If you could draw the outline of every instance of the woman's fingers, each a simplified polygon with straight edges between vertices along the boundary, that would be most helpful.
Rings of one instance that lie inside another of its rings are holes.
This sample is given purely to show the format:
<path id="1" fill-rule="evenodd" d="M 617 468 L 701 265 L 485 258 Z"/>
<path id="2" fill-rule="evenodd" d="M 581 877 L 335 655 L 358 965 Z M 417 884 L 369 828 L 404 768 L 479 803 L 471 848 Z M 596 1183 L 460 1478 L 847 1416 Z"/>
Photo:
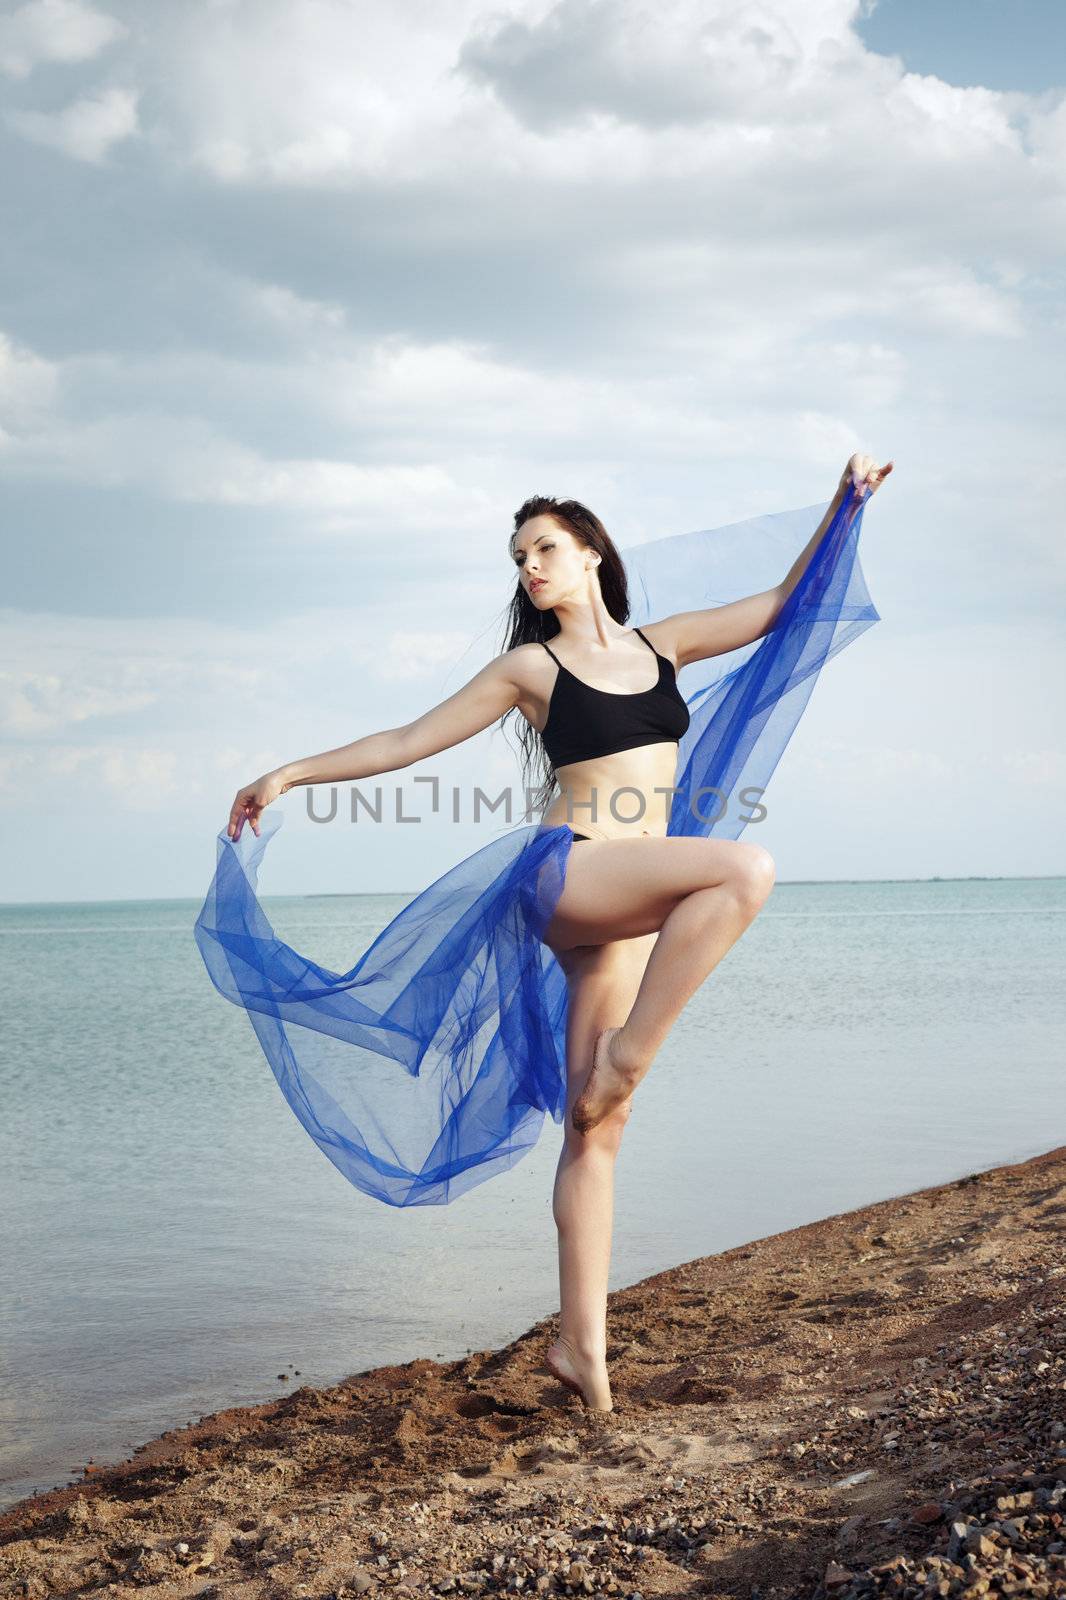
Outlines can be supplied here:
<path id="1" fill-rule="evenodd" d="M 244 820 L 248 820 L 255 826 L 252 816 L 252 810 L 250 798 L 248 791 L 242 790 L 238 794 L 231 809 L 227 830 L 234 842 L 239 839 L 240 833 Z"/>
<path id="2" fill-rule="evenodd" d="M 279 771 L 275 770 L 262 776 L 253 783 L 244 787 L 238 792 L 231 809 L 227 829 L 230 839 L 239 839 L 244 822 L 248 822 L 256 836 L 260 836 L 259 820 L 263 810 L 287 789 Z"/>
<path id="3" fill-rule="evenodd" d="M 851 482 L 856 491 L 859 492 L 868 487 L 872 493 L 878 488 L 893 467 L 892 460 L 880 467 L 872 456 L 857 452 L 850 459 L 846 470 L 850 475 Z"/>

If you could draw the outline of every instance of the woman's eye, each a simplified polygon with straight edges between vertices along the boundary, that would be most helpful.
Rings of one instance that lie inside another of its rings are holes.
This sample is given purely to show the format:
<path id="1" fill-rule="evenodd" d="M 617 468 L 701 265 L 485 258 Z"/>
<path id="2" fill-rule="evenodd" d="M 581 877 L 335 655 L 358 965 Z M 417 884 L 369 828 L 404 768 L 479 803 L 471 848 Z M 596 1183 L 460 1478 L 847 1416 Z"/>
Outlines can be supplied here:
<path id="1" fill-rule="evenodd" d="M 543 551 L 549 551 L 555 548 L 554 544 L 550 543 L 542 547 Z M 519 569 L 525 564 L 524 559 L 516 560 L 516 565 Z"/>

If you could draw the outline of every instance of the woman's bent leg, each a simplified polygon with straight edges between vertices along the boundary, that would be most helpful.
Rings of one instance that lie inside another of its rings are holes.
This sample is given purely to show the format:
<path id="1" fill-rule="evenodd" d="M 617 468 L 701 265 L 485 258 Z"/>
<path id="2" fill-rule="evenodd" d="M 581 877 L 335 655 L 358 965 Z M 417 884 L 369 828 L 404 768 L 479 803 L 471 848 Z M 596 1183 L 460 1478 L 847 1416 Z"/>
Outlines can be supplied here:
<path id="1" fill-rule="evenodd" d="M 684 1005 L 758 913 L 774 884 L 773 858 L 760 846 L 733 841 L 652 838 L 581 844 L 581 857 L 569 857 L 565 884 L 545 936 L 561 961 L 566 947 L 554 941 L 578 941 L 581 932 L 613 930 L 615 940 L 655 927 L 660 929 L 629 1014 L 595 1041 L 589 1078 L 570 1115 L 586 1137 L 605 1116 L 632 1095 Z"/>
<path id="2" fill-rule="evenodd" d="M 668 915 L 686 896 L 706 888 L 758 879 L 773 883 L 773 857 L 761 846 L 750 842 L 680 837 L 646 836 L 584 842 L 572 847 L 567 858 L 564 883 L 542 938 L 560 959 L 563 951 L 635 938 L 661 929 Z"/>
<path id="3" fill-rule="evenodd" d="M 598 1070 L 578 1113 L 578 1123 L 597 1120 L 621 1101 L 629 1098 L 650 1067 L 671 1026 L 689 999 L 754 919 L 772 888 L 773 874 L 760 869 L 738 880 L 692 893 L 679 903 L 663 923 L 632 1009 L 622 1025 L 609 1031 L 593 1057 Z"/>
<path id="4" fill-rule="evenodd" d="M 607 1117 L 584 1139 L 571 1128 L 569 1114 L 564 1121 L 564 1139 L 553 1195 L 553 1212 L 558 1230 L 560 1294 L 560 1337 L 549 1353 L 549 1364 L 564 1381 L 575 1381 L 590 1408 L 612 1408 L 606 1362 L 606 1306 L 613 1219 L 614 1165 L 630 1105 L 624 1104 Z M 593 1040 L 603 1028 L 626 1019 L 657 937 L 653 935 L 570 952 L 561 957 L 568 983 L 567 1061 L 568 1071 L 567 1109 L 568 1113 L 587 1078 Z"/>

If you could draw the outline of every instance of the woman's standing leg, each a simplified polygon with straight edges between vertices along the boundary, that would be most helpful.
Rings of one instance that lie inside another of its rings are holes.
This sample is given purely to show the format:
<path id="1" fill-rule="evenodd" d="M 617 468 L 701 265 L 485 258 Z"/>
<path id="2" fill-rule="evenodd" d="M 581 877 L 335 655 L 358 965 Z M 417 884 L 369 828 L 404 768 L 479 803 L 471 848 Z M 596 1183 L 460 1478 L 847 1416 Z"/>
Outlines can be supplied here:
<path id="1" fill-rule="evenodd" d="M 589 1407 L 609 1410 L 612 1405 L 606 1360 L 606 1307 L 613 1224 L 614 1166 L 631 1102 L 619 1107 L 582 1138 L 573 1130 L 570 1111 L 588 1075 L 595 1038 L 606 1027 L 619 1025 L 628 1017 L 658 935 L 653 934 L 560 952 L 568 987 L 567 1065 L 568 1077 L 564 1139 L 553 1193 L 553 1212 L 558 1231 L 560 1294 L 560 1335 L 548 1354 L 548 1363 L 558 1376 L 578 1385 Z"/>

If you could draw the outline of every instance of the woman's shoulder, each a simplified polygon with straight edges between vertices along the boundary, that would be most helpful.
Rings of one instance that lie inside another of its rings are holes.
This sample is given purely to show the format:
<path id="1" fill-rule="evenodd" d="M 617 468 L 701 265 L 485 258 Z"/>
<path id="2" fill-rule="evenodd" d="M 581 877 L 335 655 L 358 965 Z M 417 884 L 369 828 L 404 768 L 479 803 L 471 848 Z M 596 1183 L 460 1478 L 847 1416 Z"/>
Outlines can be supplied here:
<path id="1" fill-rule="evenodd" d="M 506 651 L 497 659 L 523 670 L 527 662 L 546 661 L 548 657 L 547 652 L 542 644 L 538 641 L 527 641 Z"/>
<path id="2" fill-rule="evenodd" d="M 514 646 L 495 657 L 492 664 L 495 669 L 522 690 L 539 685 L 543 677 L 543 668 L 538 663 L 551 664 L 547 652 L 538 641 L 529 641 Z"/>
<path id="3" fill-rule="evenodd" d="M 657 652 L 669 660 L 676 668 L 677 662 L 678 641 L 677 616 L 671 616 L 659 620 L 640 624 L 639 630 Z"/>

